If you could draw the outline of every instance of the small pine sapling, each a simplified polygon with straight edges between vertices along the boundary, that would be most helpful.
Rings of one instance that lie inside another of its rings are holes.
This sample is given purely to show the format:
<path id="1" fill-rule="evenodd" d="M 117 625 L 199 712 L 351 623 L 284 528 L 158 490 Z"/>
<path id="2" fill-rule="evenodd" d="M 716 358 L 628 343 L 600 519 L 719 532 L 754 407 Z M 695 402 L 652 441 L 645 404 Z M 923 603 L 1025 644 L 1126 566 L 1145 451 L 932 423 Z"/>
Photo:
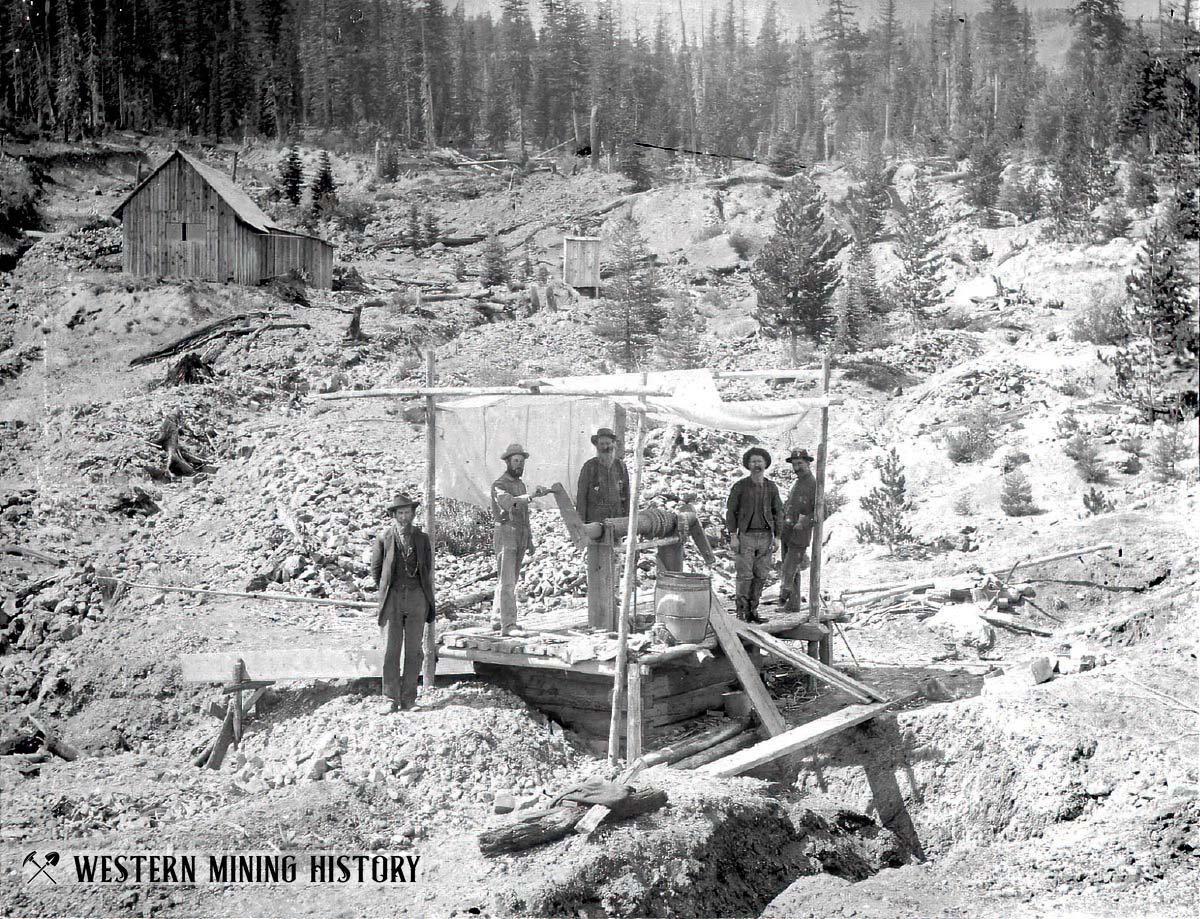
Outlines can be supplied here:
<path id="1" fill-rule="evenodd" d="M 1104 206 L 1101 212 L 1098 227 L 1100 241 L 1105 242 L 1118 238 L 1129 238 L 1132 230 L 1132 221 L 1127 210 L 1117 199 L 1112 198 Z"/>
<path id="2" fill-rule="evenodd" d="M 1162 482 L 1168 482 L 1181 477 L 1177 466 L 1186 457 L 1186 448 L 1178 426 L 1167 425 L 1160 429 L 1153 442 L 1150 459 L 1155 478 Z"/>
<path id="3" fill-rule="evenodd" d="M 912 542 L 914 538 L 910 528 L 904 523 L 904 516 L 909 506 L 906 491 L 906 480 L 897 451 L 892 447 L 880 468 L 881 484 L 860 500 L 860 505 L 870 519 L 856 526 L 857 537 L 860 542 L 886 545 L 890 553 L 894 553 L 897 546 Z"/>
<path id="4" fill-rule="evenodd" d="M 303 163 L 298 147 L 293 146 L 288 148 L 279 164 L 278 181 L 281 196 L 293 205 L 298 206 L 301 200 L 303 185 Z"/>
<path id="5" fill-rule="evenodd" d="M 415 249 L 423 248 L 424 243 L 421 213 L 415 202 L 410 208 L 407 215 L 406 235 L 410 246 Z"/>
<path id="6" fill-rule="evenodd" d="M 1088 493 L 1083 496 L 1083 503 L 1089 516 L 1093 516 L 1113 511 L 1115 506 L 1103 493 L 1093 486 Z"/>
<path id="7" fill-rule="evenodd" d="M 508 284 L 510 276 L 510 268 L 508 263 L 504 246 L 497 235 L 493 233 L 489 237 L 485 245 L 480 281 L 483 286 L 490 287 Z"/>
<path id="8" fill-rule="evenodd" d="M 1032 515 L 1036 513 L 1037 509 L 1033 502 L 1031 485 L 1026 475 L 1019 469 L 1013 469 L 1004 476 L 1000 501 L 1002 509 L 1007 516 L 1019 517 Z"/>
<path id="9" fill-rule="evenodd" d="M 318 170 L 313 180 L 310 188 L 313 213 L 330 212 L 336 204 L 337 198 L 335 181 L 333 176 L 331 160 L 328 151 L 322 151 L 319 161 Z"/>
<path id="10" fill-rule="evenodd" d="M 460 253 L 456 253 L 452 259 L 452 267 L 453 275 L 456 281 L 461 282 L 466 278 L 467 266 L 464 256 Z"/>
<path id="11" fill-rule="evenodd" d="M 1076 468 L 1084 482 L 1091 483 L 1104 483 L 1108 481 L 1108 471 L 1100 455 L 1100 450 L 1095 441 L 1081 434 L 1073 438 L 1069 445 L 1072 451 L 1068 454 L 1074 461 Z"/>
<path id="12" fill-rule="evenodd" d="M 954 513 L 959 516 L 968 516 L 972 514 L 974 510 L 972 495 L 968 492 L 963 492 L 955 500 L 953 506 Z"/>
<path id="13" fill-rule="evenodd" d="M 437 242 L 441 234 L 437 216 L 431 208 L 425 212 L 422 221 L 422 233 L 424 244 L 430 246 Z"/>

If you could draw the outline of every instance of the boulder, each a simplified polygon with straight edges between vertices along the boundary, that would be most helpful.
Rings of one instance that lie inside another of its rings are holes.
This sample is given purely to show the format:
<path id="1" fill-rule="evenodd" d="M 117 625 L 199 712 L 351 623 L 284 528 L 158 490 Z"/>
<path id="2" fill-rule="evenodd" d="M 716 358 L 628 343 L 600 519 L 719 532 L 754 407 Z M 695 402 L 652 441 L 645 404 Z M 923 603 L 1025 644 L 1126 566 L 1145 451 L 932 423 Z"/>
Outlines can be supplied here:
<path id="1" fill-rule="evenodd" d="M 959 645 L 974 648 L 978 651 L 986 651 L 993 646 L 995 639 L 995 629 L 979 616 L 977 606 L 965 604 L 947 604 L 935 615 L 924 622 L 926 626 L 946 635 Z"/>
<path id="2" fill-rule="evenodd" d="M 689 264 L 698 268 L 719 272 L 733 271 L 741 260 L 725 234 L 693 244 L 685 249 L 684 254 Z"/>

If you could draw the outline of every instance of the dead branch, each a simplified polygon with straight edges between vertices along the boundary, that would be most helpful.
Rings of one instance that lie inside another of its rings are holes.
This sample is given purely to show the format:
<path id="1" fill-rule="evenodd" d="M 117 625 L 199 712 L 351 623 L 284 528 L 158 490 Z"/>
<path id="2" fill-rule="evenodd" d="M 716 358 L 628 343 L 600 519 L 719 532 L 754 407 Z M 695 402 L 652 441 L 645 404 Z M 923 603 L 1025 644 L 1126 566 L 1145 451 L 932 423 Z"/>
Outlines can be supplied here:
<path id="1" fill-rule="evenodd" d="M 130 362 L 130 366 L 137 366 L 174 356 L 193 349 L 206 342 L 231 333 L 240 323 L 267 320 L 291 318 L 290 315 L 271 311 L 254 311 L 230 316 L 217 320 L 191 332 L 162 347 L 133 358 Z M 236 332 L 236 334 L 247 334 L 253 327 Z"/>
<path id="2" fill-rule="evenodd" d="M 59 556 L 26 547 L 13 544 L 0 545 L 0 554 L 16 555 L 58 566 L 65 565 L 67 560 Z"/>
<path id="3" fill-rule="evenodd" d="M 164 470 L 149 470 L 152 474 L 156 474 L 160 477 L 183 476 L 193 475 L 208 464 L 204 458 L 193 453 L 180 443 L 180 421 L 178 415 L 171 415 L 164 418 L 159 433 L 151 442 L 165 451 L 167 455 Z"/>

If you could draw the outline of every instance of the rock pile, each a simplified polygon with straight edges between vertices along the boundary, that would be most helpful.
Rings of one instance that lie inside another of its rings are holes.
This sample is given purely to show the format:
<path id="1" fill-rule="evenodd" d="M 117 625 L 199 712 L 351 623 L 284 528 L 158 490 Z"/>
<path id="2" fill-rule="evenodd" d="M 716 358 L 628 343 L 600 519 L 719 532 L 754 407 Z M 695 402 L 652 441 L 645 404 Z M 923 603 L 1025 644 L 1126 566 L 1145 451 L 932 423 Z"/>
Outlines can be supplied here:
<path id="1" fill-rule="evenodd" d="M 504 691 L 489 686 L 464 684 L 435 692 L 433 701 L 412 711 L 386 715 L 386 700 L 348 696 L 338 697 L 305 714 L 287 713 L 248 733 L 239 753 L 230 758 L 227 769 L 235 773 L 234 781 L 244 793 L 261 794 L 272 788 L 335 777 L 356 785 L 376 785 L 395 802 L 405 798 L 426 813 L 448 808 L 491 805 L 501 795 L 529 796 L 577 764 L 578 755 L 560 729 Z"/>

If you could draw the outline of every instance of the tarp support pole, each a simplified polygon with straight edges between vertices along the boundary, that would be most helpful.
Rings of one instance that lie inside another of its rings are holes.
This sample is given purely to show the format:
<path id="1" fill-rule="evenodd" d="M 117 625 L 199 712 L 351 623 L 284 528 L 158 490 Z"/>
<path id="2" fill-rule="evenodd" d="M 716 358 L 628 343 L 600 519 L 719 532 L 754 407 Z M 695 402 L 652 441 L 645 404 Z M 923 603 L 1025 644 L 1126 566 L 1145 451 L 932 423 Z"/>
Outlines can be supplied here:
<path id="1" fill-rule="evenodd" d="M 435 397 L 430 395 L 425 397 L 426 421 L 425 529 L 432 548 L 436 538 L 436 412 Z M 425 625 L 422 679 L 423 692 L 428 692 L 433 689 L 436 666 L 436 622 L 430 622 Z M 436 373 L 435 352 L 431 345 L 426 354 L 426 386 L 434 387 Z M 431 562 L 430 583 L 435 586 L 435 562 Z M 436 560 L 436 553 L 431 552 L 431 556 Z"/>
<path id="2" fill-rule="evenodd" d="M 809 584 L 809 622 L 818 625 L 820 620 L 823 526 L 825 511 L 825 485 L 829 415 L 829 407 L 821 408 L 820 439 L 818 445 L 814 510 L 812 553 Z M 819 659 L 822 663 L 829 664 L 831 660 L 831 639 L 827 637 L 818 641 L 808 641 L 808 654 Z M 830 352 L 826 350 L 822 359 L 822 378 L 823 394 L 828 397 L 831 375 Z"/>

